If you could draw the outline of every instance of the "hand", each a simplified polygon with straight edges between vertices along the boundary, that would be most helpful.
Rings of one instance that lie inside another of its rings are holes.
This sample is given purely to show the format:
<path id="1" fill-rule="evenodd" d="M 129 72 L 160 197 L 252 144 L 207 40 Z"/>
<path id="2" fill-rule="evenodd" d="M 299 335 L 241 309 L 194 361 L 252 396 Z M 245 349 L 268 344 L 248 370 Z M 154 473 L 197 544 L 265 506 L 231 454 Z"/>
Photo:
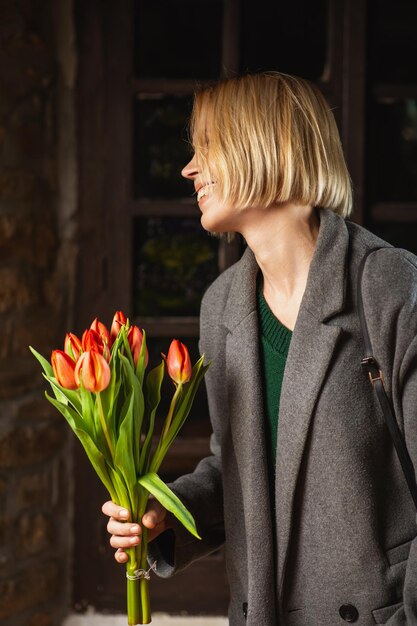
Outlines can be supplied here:
<path id="1" fill-rule="evenodd" d="M 137 524 L 133 524 L 129 522 L 129 513 L 126 509 L 115 504 L 111 501 L 106 501 L 102 507 L 102 512 L 106 515 L 110 517 L 107 527 L 108 532 L 112 535 L 110 539 L 110 545 L 117 549 L 115 553 L 115 559 L 120 563 L 126 563 L 129 557 L 124 549 L 137 546 L 140 542 L 141 527 Z M 166 510 L 154 497 L 150 496 L 145 514 L 142 519 L 142 523 L 148 530 L 148 541 L 152 541 L 160 534 L 170 527 Z"/>

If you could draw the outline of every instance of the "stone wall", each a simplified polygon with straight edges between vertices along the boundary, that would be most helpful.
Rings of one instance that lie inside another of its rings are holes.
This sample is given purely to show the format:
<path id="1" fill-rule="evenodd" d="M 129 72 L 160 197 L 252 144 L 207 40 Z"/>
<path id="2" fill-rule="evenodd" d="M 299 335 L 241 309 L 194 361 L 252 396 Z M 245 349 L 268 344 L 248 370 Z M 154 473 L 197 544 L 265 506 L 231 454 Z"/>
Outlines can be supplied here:
<path id="1" fill-rule="evenodd" d="M 71 509 L 71 454 L 72 436 L 62 418 L 43 398 L 44 385 L 39 366 L 27 349 L 30 344 L 47 356 L 53 347 L 61 347 L 65 332 L 71 323 L 73 276 L 76 257 L 74 220 L 76 200 L 74 128 L 71 96 L 74 85 L 74 62 L 70 0 L 0 0 L 0 396 L 0 624 L 10 626 L 48 626 L 60 624 L 69 604 L 70 585 Z"/>

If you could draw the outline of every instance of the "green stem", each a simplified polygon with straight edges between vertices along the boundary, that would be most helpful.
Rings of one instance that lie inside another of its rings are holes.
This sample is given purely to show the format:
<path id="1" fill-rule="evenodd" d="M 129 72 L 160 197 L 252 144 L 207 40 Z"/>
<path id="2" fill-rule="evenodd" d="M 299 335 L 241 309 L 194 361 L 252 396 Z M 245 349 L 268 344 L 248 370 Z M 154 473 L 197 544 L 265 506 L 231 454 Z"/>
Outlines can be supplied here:
<path id="1" fill-rule="evenodd" d="M 182 388 L 182 383 L 178 383 L 178 384 L 171 402 L 168 415 L 165 424 L 164 430 L 162 435 L 162 439 L 164 439 L 170 427 L 174 411 L 177 400 Z"/>
<path id="2" fill-rule="evenodd" d="M 139 547 L 139 568 L 147 572 L 147 545 L 148 543 L 147 536 L 148 530 L 142 525 L 142 519 L 145 513 L 149 496 L 149 492 L 141 487 L 140 492 L 138 510 L 138 520 L 141 526 L 141 541 Z M 140 587 L 139 592 L 142 624 L 149 624 L 151 621 L 151 613 L 149 591 L 149 580 L 143 577 L 139 582 Z"/>
<path id="3" fill-rule="evenodd" d="M 99 415 L 100 421 L 103 431 L 112 459 L 114 459 L 114 449 L 108 432 L 107 425 L 104 414 L 101 400 L 100 391 L 96 395 L 97 400 L 97 404 L 99 411 Z"/>
<path id="4" fill-rule="evenodd" d="M 157 447 L 154 454 L 148 470 L 150 472 L 157 472 L 161 464 L 165 454 L 163 450 L 163 445 L 171 424 L 175 408 L 178 398 L 182 389 L 182 383 L 178 383 L 170 405 L 168 415 L 166 419 L 164 428 Z"/>

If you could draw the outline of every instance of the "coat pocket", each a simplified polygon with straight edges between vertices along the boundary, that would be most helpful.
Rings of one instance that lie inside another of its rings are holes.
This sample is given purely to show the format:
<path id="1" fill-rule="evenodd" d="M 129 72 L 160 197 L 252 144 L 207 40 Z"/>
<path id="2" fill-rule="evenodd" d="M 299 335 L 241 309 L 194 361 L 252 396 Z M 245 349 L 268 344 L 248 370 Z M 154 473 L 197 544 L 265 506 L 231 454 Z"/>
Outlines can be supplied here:
<path id="1" fill-rule="evenodd" d="M 411 545 L 414 538 L 410 539 L 405 542 L 386 551 L 386 555 L 389 565 L 391 566 L 406 560 L 408 557 Z"/>
<path id="2" fill-rule="evenodd" d="M 398 609 L 399 609 L 403 606 L 403 602 L 398 602 L 398 603 L 372 610 L 372 614 L 375 622 L 375 624 L 386 624 L 390 617 L 392 617 Z"/>

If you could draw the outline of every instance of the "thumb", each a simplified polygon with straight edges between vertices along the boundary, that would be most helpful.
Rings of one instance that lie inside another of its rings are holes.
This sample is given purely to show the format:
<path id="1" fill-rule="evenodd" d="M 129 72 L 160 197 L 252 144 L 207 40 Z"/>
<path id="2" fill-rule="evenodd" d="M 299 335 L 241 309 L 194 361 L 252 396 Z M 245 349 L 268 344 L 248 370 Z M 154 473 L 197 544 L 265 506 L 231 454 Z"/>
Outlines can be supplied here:
<path id="1" fill-rule="evenodd" d="M 148 540 L 151 541 L 156 537 L 167 529 L 167 511 L 152 495 L 148 502 L 146 511 L 142 519 L 142 523 L 148 530 Z"/>

